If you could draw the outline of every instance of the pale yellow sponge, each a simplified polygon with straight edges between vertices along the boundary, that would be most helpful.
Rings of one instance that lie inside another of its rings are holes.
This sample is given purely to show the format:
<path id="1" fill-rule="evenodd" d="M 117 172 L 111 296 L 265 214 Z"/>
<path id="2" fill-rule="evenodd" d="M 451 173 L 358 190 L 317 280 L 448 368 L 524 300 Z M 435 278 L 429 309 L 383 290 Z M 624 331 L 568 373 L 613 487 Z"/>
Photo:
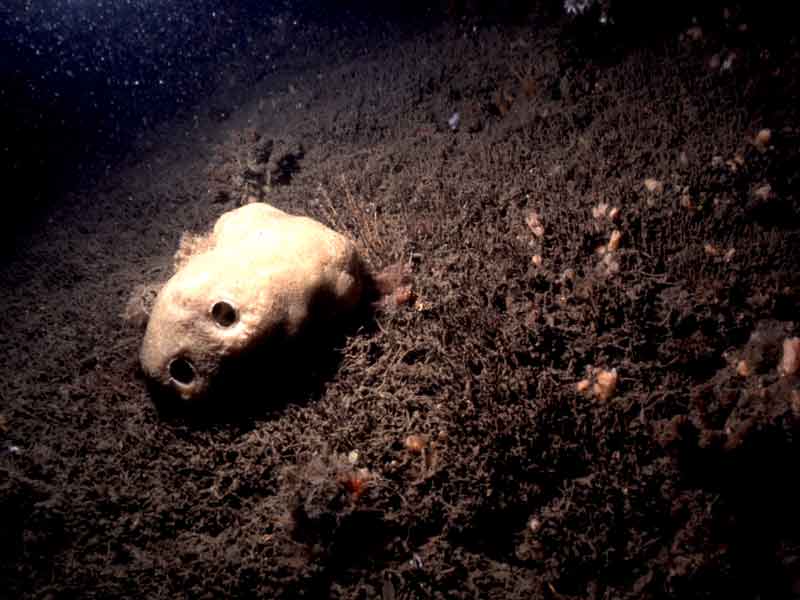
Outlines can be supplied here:
<path id="1" fill-rule="evenodd" d="M 264 203 L 253 203 L 223 214 L 206 239 L 191 245 L 193 252 L 182 246 L 176 272 L 159 292 L 150 315 L 140 354 L 143 371 L 152 382 L 173 391 L 185 401 L 204 398 L 222 363 L 268 343 L 280 344 L 300 333 L 310 321 L 329 321 L 350 311 L 358 305 L 363 291 L 363 267 L 354 245 L 348 238 L 307 217 L 293 216 Z"/>

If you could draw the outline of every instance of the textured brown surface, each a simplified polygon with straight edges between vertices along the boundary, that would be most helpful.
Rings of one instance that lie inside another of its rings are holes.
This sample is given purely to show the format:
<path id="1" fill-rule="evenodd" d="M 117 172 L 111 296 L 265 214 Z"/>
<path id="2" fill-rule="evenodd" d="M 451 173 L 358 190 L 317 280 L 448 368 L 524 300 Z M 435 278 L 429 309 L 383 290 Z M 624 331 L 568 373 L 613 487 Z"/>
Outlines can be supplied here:
<path id="1" fill-rule="evenodd" d="M 77 192 L 2 270 L 0 308 L 2 438 L 20 450 L 0 457 L 0 596 L 11 597 L 512 598 L 787 598 L 798 592 L 800 554 L 796 491 L 798 379 L 777 371 L 785 338 L 797 337 L 800 146 L 798 40 L 761 22 L 718 19 L 701 22 L 703 36 L 695 40 L 676 31 L 617 48 L 545 20 L 502 27 L 462 21 L 409 37 L 386 35 L 380 43 L 333 42 L 314 55 L 315 32 L 295 29 L 297 47 L 221 122 L 202 115 L 144 140 L 141 151 L 92 188 Z M 146 304 L 152 280 L 166 279 L 181 231 L 198 231 L 265 184 L 265 200 L 292 213 L 306 214 L 352 234 L 374 269 L 401 264 L 395 298 L 334 347 L 334 358 L 312 363 L 302 389 L 263 387 L 264 398 L 280 395 L 281 409 L 214 424 L 159 418 L 136 371 L 142 333 L 118 317 L 137 285 Z M 461 126 L 452 132 L 446 121 L 457 109 Z M 770 129 L 769 143 L 753 143 L 760 129 Z"/>

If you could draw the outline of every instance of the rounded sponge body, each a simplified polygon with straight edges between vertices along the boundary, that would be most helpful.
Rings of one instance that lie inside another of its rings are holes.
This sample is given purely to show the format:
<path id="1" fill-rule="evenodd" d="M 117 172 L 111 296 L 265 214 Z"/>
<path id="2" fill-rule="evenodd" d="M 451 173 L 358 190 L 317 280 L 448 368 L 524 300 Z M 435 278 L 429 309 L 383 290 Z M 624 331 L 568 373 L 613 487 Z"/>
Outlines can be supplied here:
<path id="1" fill-rule="evenodd" d="M 197 245 L 198 251 L 183 260 L 174 275 L 159 292 L 150 315 L 140 353 L 142 369 L 151 381 L 175 392 L 185 402 L 204 397 L 221 364 L 273 340 L 276 344 L 298 335 L 312 321 L 326 321 L 350 312 L 359 304 L 363 289 L 362 265 L 354 244 L 347 238 L 311 218 L 290 215 L 267 204 L 252 203 L 223 214 L 207 238 Z"/>

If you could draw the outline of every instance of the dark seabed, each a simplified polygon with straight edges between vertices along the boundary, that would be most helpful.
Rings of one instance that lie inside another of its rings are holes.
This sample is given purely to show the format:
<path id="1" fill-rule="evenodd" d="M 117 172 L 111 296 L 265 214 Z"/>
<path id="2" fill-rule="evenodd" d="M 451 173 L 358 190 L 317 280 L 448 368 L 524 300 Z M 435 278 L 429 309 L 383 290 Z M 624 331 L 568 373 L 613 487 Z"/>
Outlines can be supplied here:
<path id="1" fill-rule="evenodd" d="M 701 14 L 674 4 L 648 15 L 630 1 L 569 16 L 560 2 L 444 2 L 377 10 L 368 2 L 153 2 L 64 1 L 40 3 L 7 0 L 0 9 L 0 175 L 4 179 L 0 286 L 0 598 L 466 598 L 533 599 L 790 598 L 800 596 L 800 497 L 796 480 L 800 415 L 800 44 L 794 18 L 776 2 L 709 3 Z M 169 275 L 182 233 L 206 231 L 221 214 L 253 200 L 320 220 L 354 239 L 374 273 L 400 273 L 377 309 L 323 349 L 324 363 L 297 357 L 295 386 L 277 385 L 265 367 L 250 410 L 204 420 L 157 411 L 137 363 L 147 306 Z"/>

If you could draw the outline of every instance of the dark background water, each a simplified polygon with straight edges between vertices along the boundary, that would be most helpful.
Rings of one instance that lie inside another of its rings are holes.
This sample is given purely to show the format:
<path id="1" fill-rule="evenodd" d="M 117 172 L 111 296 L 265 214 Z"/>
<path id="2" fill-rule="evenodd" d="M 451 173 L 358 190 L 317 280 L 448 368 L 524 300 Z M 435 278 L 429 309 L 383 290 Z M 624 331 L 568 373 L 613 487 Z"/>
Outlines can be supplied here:
<path id="1" fill-rule="evenodd" d="M 208 87 L 211 67 L 228 56 L 246 53 L 253 31 L 271 26 L 270 17 L 286 9 L 285 3 L 200 1 L 188 3 L 168 3 L 152 0 L 60 0 L 46 3 L 16 2 L 5 4 L 0 15 L 0 72 L 3 84 L 0 93 L 0 122 L 3 132 L 0 158 L 5 177 L 19 183 L 29 198 L 42 198 L 72 180 L 88 167 L 90 157 L 100 151 L 113 156 L 123 152 L 137 130 L 173 116 L 180 109 L 194 103 Z"/>
<path id="2" fill-rule="evenodd" d="M 14 213 L 24 221 L 61 192 L 124 155 L 137 134 L 195 105 L 214 85 L 216 71 L 227 62 L 251 58 L 265 47 L 253 43 L 279 26 L 285 28 L 289 37 L 294 27 L 302 27 L 310 22 L 345 23 L 354 19 L 402 19 L 411 14 L 426 14 L 425 3 L 401 3 L 376 9 L 366 2 L 266 1 L 200 0 L 182 3 L 153 0 L 55 0 L 44 2 L 4 0 L 0 7 L 0 176 L 14 195 L 6 198 L 5 214 Z"/>

